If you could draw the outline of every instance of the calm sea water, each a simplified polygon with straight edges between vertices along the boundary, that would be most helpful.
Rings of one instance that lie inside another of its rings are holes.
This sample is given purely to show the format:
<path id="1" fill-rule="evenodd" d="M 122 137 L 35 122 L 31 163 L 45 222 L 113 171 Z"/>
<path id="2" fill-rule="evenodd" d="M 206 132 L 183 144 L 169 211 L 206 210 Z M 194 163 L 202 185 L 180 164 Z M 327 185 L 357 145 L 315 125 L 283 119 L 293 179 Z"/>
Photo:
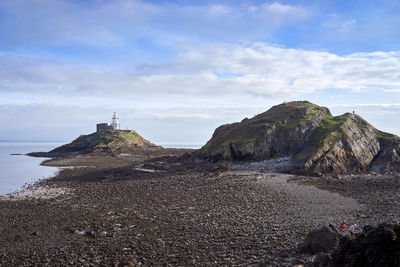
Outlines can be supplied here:
<path id="1" fill-rule="evenodd" d="M 20 190 L 26 183 L 33 183 L 40 179 L 47 178 L 53 176 L 57 173 L 58 169 L 54 167 L 40 166 L 40 163 L 46 158 L 36 158 L 23 155 L 9 155 L 12 154 L 25 154 L 31 152 L 44 151 L 48 151 L 65 143 L 66 142 L 10 142 L 0 141 L 0 195 L 9 193 Z"/>
<path id="2" fill-rule="evenodd" d="M 21 155 L 10 155 L 13 154 L 25 154 L 30 152 L 49 151 L 57 147 L 66 143 L 67 142 L 18 142 L 0 141 L 0 195 L 14 192 L 20 190 L 26 184 L 31 184 L 41 179 L 50 177 L 55 175 L 59 169 L 54 167 L 42 166 L 39 164 L 46 158 L 38 158 Z M 167 144 L 159 144 L 164 147 L 185 148 L 190 148 L 197 149 L 201 147 L 201 144 Z"/>
<path id="3" fill-rule="evenodd" d="M 199 149 L 205 144 L 192 143 L 194 144 L 180 143 L 181 144 L 175 143 L 156 143 L 156 145 L 159 145 L 165 148 L 184 148 L 195 149 Z"/>

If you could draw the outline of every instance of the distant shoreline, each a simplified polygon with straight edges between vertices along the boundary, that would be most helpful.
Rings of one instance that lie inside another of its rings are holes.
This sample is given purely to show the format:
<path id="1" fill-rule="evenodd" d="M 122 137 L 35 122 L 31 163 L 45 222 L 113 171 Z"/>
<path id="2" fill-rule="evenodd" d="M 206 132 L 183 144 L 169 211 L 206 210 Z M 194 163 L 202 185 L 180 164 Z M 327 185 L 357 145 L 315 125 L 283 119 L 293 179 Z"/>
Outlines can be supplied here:
<path id="1" fill-rule="evenodd" d="M 15 142 L 16 143 L 21 143 L 25 142 L 28 143 L 65 143 L 69 141 L 51 141 L 35 140 L 0 140 L 0 142 L 9 143 Z"/>
<path id="2" fill-rule="evenodd" d="M 164 143 L 160 142 L 162 143 L 155 143 L 156 145 L 161 146 L 165 148 L 184 148 L 197 149 L 201 148 L 204 144 L 200 143 Z M 34 140 L 0 140 L 0 143 L 67 143 L 71 141 L 52 141 Z M 37 152 L 35 151 L 31 151 L 27 153 L 33 152 Z"/>

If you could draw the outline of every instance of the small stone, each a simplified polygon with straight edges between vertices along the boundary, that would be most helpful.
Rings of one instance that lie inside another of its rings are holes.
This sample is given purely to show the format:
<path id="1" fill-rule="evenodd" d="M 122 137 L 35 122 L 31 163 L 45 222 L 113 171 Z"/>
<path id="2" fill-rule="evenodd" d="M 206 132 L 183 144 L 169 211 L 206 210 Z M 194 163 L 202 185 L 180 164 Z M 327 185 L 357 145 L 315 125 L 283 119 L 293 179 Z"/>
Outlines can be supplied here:
<path id="1" fill-rule="evenodd" d="M 86 231 L 84 230 L 77 233 L 80 235 L 85 235 L 86 233 Z"/>

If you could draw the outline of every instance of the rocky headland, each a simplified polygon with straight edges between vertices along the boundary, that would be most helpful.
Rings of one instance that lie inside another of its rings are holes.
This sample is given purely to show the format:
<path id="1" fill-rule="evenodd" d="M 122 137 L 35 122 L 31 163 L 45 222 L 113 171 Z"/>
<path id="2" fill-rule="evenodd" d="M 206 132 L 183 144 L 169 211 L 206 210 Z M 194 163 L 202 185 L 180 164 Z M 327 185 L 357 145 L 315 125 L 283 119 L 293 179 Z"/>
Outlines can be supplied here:
<path id="1" fill-rule="evenodd" d="M 359 115 L 348 113 L 338 116 L 332 116 L 328 108 L 319 106 L 306 101 L 295 101 L 281 104 L 273 107 L 267 111 L 249 119 L 245 118 L 240 122 L 220 126 L 215 131 L 212 137 L 197 154 L 214 162 L 226 160 L 235 162 L 246 160 L 257 161 L 286 158 L 288 162 L 280 171 L 285 171 L 289 173 L 311 175 L 334 174 L 349 174 L 371 172 L 400 171 L 400 138 L 395 135 L 379 131 L 367 122 Z"/>

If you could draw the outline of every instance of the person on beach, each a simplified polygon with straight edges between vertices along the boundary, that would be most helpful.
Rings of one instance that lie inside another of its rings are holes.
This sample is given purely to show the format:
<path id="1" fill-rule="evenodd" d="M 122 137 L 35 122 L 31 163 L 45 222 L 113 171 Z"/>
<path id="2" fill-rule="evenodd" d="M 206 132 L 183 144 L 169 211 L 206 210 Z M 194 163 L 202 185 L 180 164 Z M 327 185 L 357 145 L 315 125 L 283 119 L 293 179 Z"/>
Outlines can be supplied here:
<path id="1" fill-rule="evenodd" d="M 357 225 L 356 224 L 352 224 L 349 228 L 349 233 L 350 231 L 351 235 L 354 235 L 355 233 L 355 229 Z"/>
<path id="2" fill-rule="evenodd" d="M 344 230 L 346 222 L 347 221 L 343 220 L 339 228 L 340 231 L 343 232 L 344 232 Z"/>

